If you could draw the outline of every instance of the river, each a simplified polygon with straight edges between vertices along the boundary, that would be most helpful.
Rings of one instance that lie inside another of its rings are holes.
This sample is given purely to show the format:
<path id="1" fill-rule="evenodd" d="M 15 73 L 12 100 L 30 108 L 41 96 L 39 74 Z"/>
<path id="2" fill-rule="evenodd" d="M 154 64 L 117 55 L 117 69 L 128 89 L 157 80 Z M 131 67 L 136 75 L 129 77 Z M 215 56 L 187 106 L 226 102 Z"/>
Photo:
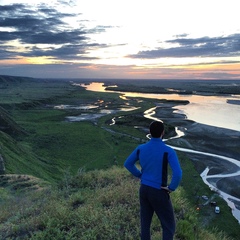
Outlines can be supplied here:
<path id="1" fill-rule="evenodd" d="M 211 126 L 224 128 L 237 131 L 240 131 L 240 105 L 236 104 L 232 104 L 228 103 L 229 99 L 239 103 L 240 97 L 239 95 L 223 96 L 212 96 L 190 95 L 166 94 L 152 94 L 124 92 L 119 92 L 125 97 L 136 97 L 157 99 L 178 100 L 188 100 L 190 103 L 186 105 L 178 105 L 174 112 L 179 113 L 186 115 L 187 119 L 192 120 L 199 123 L 205 124 Z M 240 224 L 240 210 L 235 206 L 234 200 L 240 204 L 240 199 L 239 199 L 224 192 L 219 190 L 208 181 L 212 178 L 223 178 L 233 176 L 240 176 L 240 159 L 235 159 L 224 156 L 204 152 L 196 151 L 195 150 L 171 146 L 175 149 L 179 151 L 197 154 L 215 157 L 225 161 L 231 162 L 231 163 L 236 165 L 236 171 L 230 174 L 226 174 L 208 175 L 209 168 L 208 167 L 202 172 L 201 176 L 205 184 L 207 184 L 210 188 L 212 190 L 216 192 L 226 201 L 228 205 L 232 210 L 232 214 L 238 221 Z M 106 91 L 102 83 L 94 82 L 88 85 L 80 84 L 88 90 L 92 91 L 107 92 L 113 92 L 111 91 Z M 155 108 L 152 108 L 144 112 L 145 117 L 157 120 L 154 114 Z M 185 134 L 176 127 L 176 131 L 177 135 L 173 138 L 179 138 Z"/>
<path id="2" fill-rule="evenodd" d="M 240 95 L 222 96 L 209 96 L 195 95 L 161 94 L 148 94 L 142 93 L 122 92 L 118 92 L 127 97 L 139 97 L 156 99 L 179 100 L 188 100 L 191 104 L 177 106 L 176 112 L 185 114 L 189 120 L 192 120 L 196 122 L 212 126 L 220 127 L 238 131 L 240 131 L 240 104 L 232 104 L 228 103 L 228 100 L 239 101 L 240 103 Z M 88 85 L 81 84 L 81 86 L 85 86 L 87 90 L 93 91 L 104 92 L 113 92 L 111 91 L 106 91 L 102 83 L 94 82 Z"/>
<path id="3" fill-rule="evenodd" d="M 209 181 L 213 178 L 223 179 L 224 178 L 231 177 L 240 176 L 240 159 L 236 159 L 211 153 L 198 151 L 190 149 L 172 146 L 171 147 L 175 150 L 194 154 L 207 156 L 216 158 L 221 160 L 222 161 L 226 161 L 235 165 L 235 171 L 234 173 L 226 174 L 214 174 L 208 175 L 209 170 L 208 166 L 201 174 L 203 181 L 206 185 L 208 185 L 211 190 L 219 194 L 225 201 L 231 209 L 232 210 L 232 214 L 238 221 L 240 224 L 240 211 L 235 204 L 235 202 L 237 202 L 239 207 L 240 201 L 240 199 L 233 196 L 225 192 L 220 190 Z M 153 120 L 162 120 L 155 117 L 155 111 L 156 107 L 144 111 L 144 115 L 145 117 Z M 184 133 L 177 127 L 175 127 L 175 132 L 176 130 L 177 135 L 171 138 L 170 139 L 183 137 Z M 169 140 L 169 139 L 162 139 L 166 142 Z"/>

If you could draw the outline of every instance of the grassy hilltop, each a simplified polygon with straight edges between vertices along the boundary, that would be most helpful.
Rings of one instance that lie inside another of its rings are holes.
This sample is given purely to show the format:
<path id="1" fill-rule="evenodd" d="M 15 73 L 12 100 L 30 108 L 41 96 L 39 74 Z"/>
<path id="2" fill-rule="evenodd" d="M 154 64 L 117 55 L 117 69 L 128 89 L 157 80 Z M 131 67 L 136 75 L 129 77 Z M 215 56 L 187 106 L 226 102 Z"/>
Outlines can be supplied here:
<path id="1" fill-rule="evenodd" d="M 165 103 L 165 100 L 154 100 L 130 98 L 126 100 L 119 98 L 119 94 L 109 93 L 88 92 L 83 88 L 71 85 L 68 81 L 39 80 L 20 77 L 0 76 L 0 158 L 0 168 L 2 175 L 0 175 L 0 239 L 139 239 L 139 217 L 138 190 L 139 182 L 128 173 L 122 166 L 125 159 L 132 150 L 140 143 L 144 142 L 150 120 L 143 117 L 143 112 L 159 103 Z M 197 211 L 196 206 L 205 202 L 197 197 L 204 194 L 214 195 L 202 181 L 190 160 L 184 154 L 178 153 L 184 173 L 181 187 L 171 195 L 174 203 L 177 221 L 176 239 L 237 239 L 239 231 L 239 225 L 232 216 L 230 210 L 218 196 L 214 196 L 220 205 L 222 211 L 220 215 L 214 214 L 212 206 L 208 205 Z M 159 239 L 161 235 L 161 229 L 155 216 L 152 227 L 154 239 Z M 171 137 L 174 133 L 174 126 L 167 124 L 166 134 Z M 79 116 L 84 117 L 86 121 L 70 122 L 68 117 L 74 118 Z M 113 116 L 116 124 L 111 125 Z"/>

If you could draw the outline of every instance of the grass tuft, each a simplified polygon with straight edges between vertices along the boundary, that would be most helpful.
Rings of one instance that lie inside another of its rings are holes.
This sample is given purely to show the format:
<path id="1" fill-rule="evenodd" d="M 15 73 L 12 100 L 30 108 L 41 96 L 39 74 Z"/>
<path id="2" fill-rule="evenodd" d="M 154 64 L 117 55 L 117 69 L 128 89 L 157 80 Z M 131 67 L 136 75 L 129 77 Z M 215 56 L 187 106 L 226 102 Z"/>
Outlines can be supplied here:
<path id="1" fill-rule="evenodd" d="M 50 186 L 40 191 L 25 191 L 13 196 L 6 201 L 1 201 L 0 228 L 0 239 L 67 239 L 71 240 L 78 239 L 88 240 L 99 239 L 103 240 L 113 239 L 120 240 L 124 239 L 129 240 L 139 239 L 140 232 L 139 225 L 139 203 L 138 196 L 139 180 L 133 177 L 123 168 L 115 166 L 106 170 L 82 171 L 75 176 L 68 176 L 67 184 L 64 178 L 56 187 Z M 216 230 L 213 232 L 202 228 L 199 224 L 198 215 L 194 209 L 184 196 L 186 191 L 181 187 L 171 195 L 176 214 L 177 229 L 175 239 L 196 239 L 229 240 L 224 233 Z M 155 214 L 152 225 L 152 231 L 153 239 L 159 239 L 161 235 L 161 227 Z"/>

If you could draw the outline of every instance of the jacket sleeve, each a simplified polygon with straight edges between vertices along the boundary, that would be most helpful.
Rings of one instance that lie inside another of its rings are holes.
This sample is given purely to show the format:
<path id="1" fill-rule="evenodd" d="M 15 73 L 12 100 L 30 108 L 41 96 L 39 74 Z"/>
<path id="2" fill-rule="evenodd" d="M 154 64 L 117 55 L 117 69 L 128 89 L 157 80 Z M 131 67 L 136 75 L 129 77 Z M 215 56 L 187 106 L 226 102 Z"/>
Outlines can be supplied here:
<path id="1" fill-rule="evenodd" d="M 136 177 L 140 178 L 142 174 L 140 170 L 136 167 L 136 163 L 139 159 L 138 154 L 139 156 L 139 150 L 137 147 L 129 156 L 126 160 L 124 164 L 124 167 L 131 173 Z"/>
<path id="2" fill-rule="evenodd" d="M 174 191 L 179 185 L 182 178 L 182 172 L 178 159 L 176 152 L 172 149 L 172 150 L 169 154 L 169 156 L 168 161 L 170 166 L 172 170 L 172 176 L 171 181 L 168 187 L 171 191 Z"/>

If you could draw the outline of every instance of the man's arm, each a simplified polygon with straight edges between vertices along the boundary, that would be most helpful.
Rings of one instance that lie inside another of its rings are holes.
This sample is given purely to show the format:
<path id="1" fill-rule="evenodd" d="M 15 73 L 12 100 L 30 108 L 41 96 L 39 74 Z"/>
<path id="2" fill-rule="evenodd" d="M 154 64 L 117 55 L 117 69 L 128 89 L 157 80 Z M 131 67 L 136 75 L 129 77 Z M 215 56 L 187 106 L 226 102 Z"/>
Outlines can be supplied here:
<path id="1" fill-rule="evenodd" d="M 139 151 L 137 147 L 129 156 L 126 160 L 124 164 L 124 167 L 131 173 L 136 177 L 140 178 L 142 174 L 140 170 L 135 166 L 135 164 L 139 159 L 138 155 L 139 155 L 138 153 Z"/>
<path id="2" fill-rule="evenodd" d="M 182 171 L 179 162 L 176 152 L 172 149 L 172 150 L 169 154 L 169 159 L 168 159 L 170 167 L 171 167 L 172 171 L 172 176 L 171 181 L 168 187 L 168 188 L 170 191 L 174 191 L 179 185 L 182 178 Z"/>

